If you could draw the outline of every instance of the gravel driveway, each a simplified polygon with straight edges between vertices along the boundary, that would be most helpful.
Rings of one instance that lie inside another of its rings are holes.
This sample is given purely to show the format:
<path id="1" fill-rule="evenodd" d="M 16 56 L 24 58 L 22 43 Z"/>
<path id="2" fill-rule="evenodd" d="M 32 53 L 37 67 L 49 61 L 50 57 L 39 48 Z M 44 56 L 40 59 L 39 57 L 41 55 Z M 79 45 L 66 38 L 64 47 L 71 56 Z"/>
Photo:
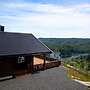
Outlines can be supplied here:
<path id="1" fill-rule="evenodd" d="M 58 67 L 50 69 L 43 71 L 41 71 L 38 73 L 30 75 L 30 74 L 18 77 L 15 79 L 8 80 L 6 81 L 0 82 L 0 90 L 88 90 L 87 87 L 68 78 L 67 75 L 67 71 L 64 67 L 60 66 L 61 67 Z"/>

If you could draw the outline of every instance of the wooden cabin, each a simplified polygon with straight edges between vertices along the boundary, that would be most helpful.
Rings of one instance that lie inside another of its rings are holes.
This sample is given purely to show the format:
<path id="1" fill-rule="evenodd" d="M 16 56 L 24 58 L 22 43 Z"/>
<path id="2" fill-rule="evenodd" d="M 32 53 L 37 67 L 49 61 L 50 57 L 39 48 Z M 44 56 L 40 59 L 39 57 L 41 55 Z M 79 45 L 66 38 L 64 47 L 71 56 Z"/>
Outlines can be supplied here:
<path id="1" fill-rule="evenodd" d="M 44 57 L 48 54 L 52 52 L 47 46 L 40 41 L 33 35 L 32 34 L 18 33 L 4 32 L 4 27 L 0 26 L 0 31 L 1 29 L 0 34 L 0 76 L 2 76 L 7 73 L 8 75 L 8 73 L 12 73 L 13 77 L 15 77 L 15 76 L 18 71 L 22 71 L 23 70 L 27 73 L 33 73 L 33 57 L 36 55 L 43 55 Z M 45 57 L 44 60 L 43 67 L 44 69 L 45 63 Z"/>

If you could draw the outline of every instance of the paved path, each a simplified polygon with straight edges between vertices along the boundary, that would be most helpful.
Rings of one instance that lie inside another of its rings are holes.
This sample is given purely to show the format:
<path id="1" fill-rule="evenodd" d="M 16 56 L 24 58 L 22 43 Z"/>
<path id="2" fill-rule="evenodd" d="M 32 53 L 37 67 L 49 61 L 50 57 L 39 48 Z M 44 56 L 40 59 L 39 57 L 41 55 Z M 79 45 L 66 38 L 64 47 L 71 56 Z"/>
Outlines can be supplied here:
<path id="1" fill-rule="evenodd" d="M 6 81 L 0 82 L 0 90 L 88 90 L 87 87 L 68 78 L 67 76 L 67 72 L 65 68 L 61 66 L 59 67 L 58 67 L 50 69 L 43 71 L 42 71 L 39 73 L 38 73 L 31 75 L 27 75 L 19 77 L 15 79 L 8 80 Z"/>

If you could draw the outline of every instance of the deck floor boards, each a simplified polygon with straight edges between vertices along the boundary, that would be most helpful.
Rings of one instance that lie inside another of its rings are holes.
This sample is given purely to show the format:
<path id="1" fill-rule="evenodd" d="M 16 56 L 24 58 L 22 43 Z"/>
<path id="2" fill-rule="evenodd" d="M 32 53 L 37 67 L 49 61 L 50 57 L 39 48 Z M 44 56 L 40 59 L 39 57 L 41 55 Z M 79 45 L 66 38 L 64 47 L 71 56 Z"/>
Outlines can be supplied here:
<path id="1" fill-rule="evenodd" d="M 8 80 L 6 81 L 0 82 L 0 90 L 88 90 L 88 88 L 82 84 L 76 82 L 72 80 L 67 77 L 67 71 L 64 67 L 60 66 L 61 67 L 57 67 L 50 69 L 48 69 L 44 71 L 41 71 L 37 73 L 30 75 L 32 74 L 27 74 L 23 76 L 21 76 L 15 79 Z"/>

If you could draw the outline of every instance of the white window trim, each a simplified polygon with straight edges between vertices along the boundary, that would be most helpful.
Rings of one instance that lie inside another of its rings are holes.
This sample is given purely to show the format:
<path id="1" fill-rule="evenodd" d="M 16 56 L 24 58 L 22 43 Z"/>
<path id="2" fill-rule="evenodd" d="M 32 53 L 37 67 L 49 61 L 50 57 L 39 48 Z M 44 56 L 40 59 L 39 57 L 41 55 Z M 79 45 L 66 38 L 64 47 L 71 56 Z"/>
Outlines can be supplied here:
<path id="1" fill-rule="evenodd" d="M 23 56 L 19 56 L 18 59 L 18 63 L 24 63 L 25 62 L 25 58 Z"/>

